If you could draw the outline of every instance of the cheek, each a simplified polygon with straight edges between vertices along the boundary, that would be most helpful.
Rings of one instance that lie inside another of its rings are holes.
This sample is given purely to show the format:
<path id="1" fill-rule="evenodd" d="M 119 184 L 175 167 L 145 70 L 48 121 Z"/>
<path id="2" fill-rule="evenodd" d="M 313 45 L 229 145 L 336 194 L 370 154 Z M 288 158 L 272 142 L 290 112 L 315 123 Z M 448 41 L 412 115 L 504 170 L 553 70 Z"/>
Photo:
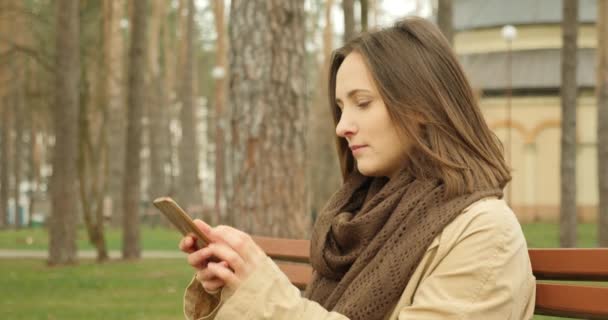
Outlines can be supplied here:
<path id="1" fill-rule="evenodd" d="M 381 176 L 386 175 L 396 161 L 397 155 L 388 148 L 387 149 L 388 145 L 377 145 L 377 147 L 372 149 L 366 154 L 356 159 L 357 167 L 361 174 L 368 176 Z"/>
<path id="2" fill-rule="evenodd" d="M 411 146 L 405 141 L 401 138 L 395 134 L 391 138 L 386 140 L 383 146 L 383 152 L 380 156 L 384 165 L 388 167 L 393 167 L 402 163 L 406 160 L 411 149 Z"/>

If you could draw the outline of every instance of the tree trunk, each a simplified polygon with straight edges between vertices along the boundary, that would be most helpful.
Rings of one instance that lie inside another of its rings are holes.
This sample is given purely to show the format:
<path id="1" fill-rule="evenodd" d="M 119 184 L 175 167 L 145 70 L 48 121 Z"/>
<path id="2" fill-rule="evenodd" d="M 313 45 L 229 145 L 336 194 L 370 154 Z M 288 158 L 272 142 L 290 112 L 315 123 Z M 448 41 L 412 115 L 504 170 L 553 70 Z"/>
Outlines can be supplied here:
<path id="1" fill-rule="evenodd" d="M 368 12 L 369 4 L 368 0 L 358 0 L 360 1 L 361 11 L 361 31 L 364 32 L 368 30 Z"/>
<path id="2" fill-rule="evenodd" d="M 329 109 L 327 106 L 327 99 L 328 95 L 327 90 L 327 77 L 333 44 L 333 26 L 331 18 L 331 8 L 333 5 L 333 0 L 327 0 L 325 10 L 325 26 L 323 32 L 323 52 L 324 59 L 318 75 L 317 88 L 315 91 L 314 102 L 311 107 L 311 114 L 309 118 L 309 134 L 310 138 L 309 147 L 309 153 L 317 156 L 309 158 L 310 164 L 309 168 L 311 201 L 311 208 L 314 219 L 318 213 L 323 208 L 329 198 L 340 185 L 341 178 L 334 141 L 332 138 L 335 134 L 335 130 Z"/>
<path id="3" fill-rule="evenodd" d="M 194 88 L 194 69 L 195 49 L 194 45 L 195 29 L 194 18 L 195 12 L 194 0 L 188 0 L 188 16 L 186 26 L 186 32 L 183 39 L 185 42 L 185 53 L 182 68 L 182 74 L 180 88 L 181 107 L 180 116 L 182 135 L 179 147 L 180 171 L 180 179 L 178 199 L 186 209 L 202 204 L 198 166 L 199 162 L 199 148 L 197 142 L 197 131 L 198 117 L 195 111 Z"/>
<path id="4" fill-rule="evenodd" d="M 23 59 L 18 59 L 17 67 L 20 70 L 14 70 L 18 75 L 15 84 L 14 115 L 15 113 L 15 132 L 13 172 L 14 176 L 14 194 L 13 198 L 14 202 L 15 229 L 19 229 L 23 226 L 24 222 L 23 216 L 25 212 L 22 210 L 21 201 L 21 191 L 20 189 L 23 171 L 22 167 L 23 157 L 23 152 L 24 116 L 24 112 L 25 103 L 24 88 L 25 84 L 23 75 L 24 73 L 22 68 L 24 68 Z"/>
<path id="5" fill-rule="evenodd" d="M 107 84 L 104 73 L 106 58 L 102 52 L 94 59 L 90 59 L 91 63 L 90 67 L 93 71 L 88 71 L 87 64 L 83 66 L 84 78 L 90 81 L 81 81 L 81 97 L 79 123 L 80 150 L 79 151 L 78 166 L 80 194 L 83 216 L 90 243 L 96 248 L 98 263 L 109 259 L 108 253 L 105 241 L 104 227 L 103 204 L 107 186 L 108 165 L 107 156 L 107 144 L 105 140 L 107 105 L 108 98 L 107 93 Z M 102 28 L 106 23 L 102 21 Z"/>
<path id="6" fill-rule="evenodd" d="M 41 146 L 38 137 L 38 132 L 42 131 L 37 127 L 38 123 L 36 113 L 33 108 L 29 108 L 29 113 L 30 119 L 29 123 L 30 127 L 30 140 L 29 145 L 30 149 L 29 162 L 30 169 L 28 178 L 31 183 L 29 203 L 28 210 L 29 208 L 29 227 L 32 227 L 32 221 L 35 211 L 35 206 L 40 180 L 41 154 Z"/>
<path id="7" fill-rule="evenodd" d="M 354 0 L 342 0 L 343 11 L 344 15 L 344 33 L 343 38 L 345 43 L 354 37 L 355 33 L 355 29 L 354 6 Z"/>
<path id="8" fill-rule="evenodd" d="M 169 164 L 169 169 L 167 183 L 167 194 L 171 196 L 175 196 L 177 192 L 176 170 L 177 164 L 173 155 L 177 153 L 177 140 L 175 131 L 169 127 L 169 123 L 177 120 L 176 113 L 176 86 L 177 72 L 180 59 L 181 59 L 180 50 L 175 50 L 183 42 L 179 40 L 178 34 L 183 36 L 182 21 L 186 20 L 181 14 L 184 0 L 180 0 L 176 15 L 177 22 L 171 23 L 166 18 L 163 27 L 163 57 L 164 61 L 163 68 L 163 75 L 164 86 L 166 90 L 164 95 L 160 96 L 163 100 L 163 108 L 167 114 L 167 118 L 165 124 L 165 131 L 168 132 L 167 137 L 166 154 L 165 163 Z M 167 223 L 166 219 L 160 221 Z"/>
<path id="9" fill-rule="evenodd" d="M 123 37 L 120 22 L 124 15 L 124 0 L 104 0 L 103 6 L 104 16 L 104 34 L 103 47 L 105 63 L 105 84 L 108 106 L 108 124 L 106 133 L 107 137 L 109 159 L 108 160 L 109 171 L 108 180 L 108 195 L 111 200 L 111 221 L 114 226 L 120 226 L 122 222 L 123 212 L 122 192 L 123 188 L 126 126 L 126 110 L 123 98 L 123 70 L 124 66 L 123 59 Z"/>
<path id="10" fill-rule="evenodd" d="M 142 118 L 145 99 L 144 93 L 145 69 L 145 56 L 147 44 L 146 38 L 147 24 L 147 0 L 134 1 L 131 29 L 131 45 L 129 55 L 129 66 L 127 132 L 125 160 L 124 190 L 123 195 L 124 202 L 123 241 L 122 255 L 124 259 L 135 259 L 141 256 L 139 228 L 140 179 L 140 157 L 142 133 Z"/>
<path id="11" fill-rule="evenodd" d="M 368 16 L 371 17 L 371 26 L 376 27 L 378 23 L 379 8 L 378 7 L 378 1 L 383 1 L 381 0 L 367 0 L 369 1 L 368 8 L 369 13 Z"/>
<path id="12" fill-rule="evenodd" d="M 453 26 L 453 7 L 452 0 L 438 0 L 437 18 L 437 22 L 439 27 L 443 34 L 452 46 L 454 41 Z"/>
<path id="13" fill-rule="evenodd" d="M 576 121 L 577 91 L 576 72 L 577 68 L 578 0 L 564 0 L 563 6 L 562 38 L 563 40 L 561 70 L 562 77 L 561 92 L 562 122 L 561 153 L 561 195 L 560 218 L 560 246 L 565 247 L 575 247 L 577 238 L 576 181 Z"/>
<path id="14" fill-rule="evenodd" d="M 10 183 L 9 174 L 9 161 L 10 143 L 11 113 L 8 100 L 8 90 L 6 85 L 0 85 L 0 162 L 0 230 L 4 229 L 8 227 L 8 208 Z M 10 27 L 10 21 L 5 17 L 0 17 L 0 36 L 4 37 L 8 37 L 8 31 Z M 9 72 L 9 68 L 3 67 L 0 70 L 0 84 L 8 84 L 11 76 Z M 7 52 L 11 49 L 6 41 L 0 41 L 0 52 Z M 6 59 L 8 62 L 8 55 Z"/>
<path id="15" fill-rule="evenodd" d="M 54 265 L 75 263 L 77 259 L 76 237 L 78 216 L 77 205 L 78 192 L 77 187 L 77 178 L 75 170 L 78 144 L 78 133 L 77 129 L 79 98 L 80 66 L 79 37 L 79 1 L 65 0 L 56 0 L 56 54 L 55 105 L 53 109 L 55 126 L 55 148 L 53 154 L 53 174 L 51 178 L 51 214 L 49 226 L 49 264 Z"/>
<path id="16" fill-rule="evenodd" d="M 597 31 L 597 57 L 598 61 L 597 76 L 597 86 L 596 86 L 598 110 L 598 130 L 597 134 L 598 138 L 598 159 L 599 193 L 599 205 L 598 234 L 600 247 L 608 247 L 608 0 L 598 0 Z"/>
<path id="17" fill-rule="evenodd" d="M 11 187 L 10 180 L 10 164 L 12 160 L 10 156 L 12 147 L 11 146 L 12 139 L 11 138 L 12 116 L 11 107 L 10 107 L 8 95 L 0 96 L 1 109 L 2 113 L 1 139 L 0 162 L 0 228 L 8 228 L 8 219 L 9 191 Z"/>
<path id="18" fill-rule="evenodd" d="M 305 108 L 305 79 L 304 70 L 305 44 L 304 6 L 302 0 L 279 1 L 253 0 L 236 0 L 231 2 L 230 57 L 230 73 L 229 102 L 231 127 L 227 169 L 231 188 L 225 192 L 228 200 L 228 212 L 233 214 L 234 224 L 239 228 L 257 234 L 300 238 L 306 236 L 310 227 L 305 171 L 306 141 L 305 126 L 308 112 Z"/>
<path id="19" fill-rule="evenodd" d="M 83 214 L 83 218 L 89 239 L 90 243 L 96 248 L 97 254 L 97 261 L 101 262 L 109 259 L 106 246 L 103 225 L 103 198 L 106 173 L 104 169 L 106 162 L 105 142 L 101 134 L 102 141 L 94 145 L 92 139 L 91 129 L 89 123 L 89 117 L 95 116 L 90 114 L 89 109 L 89 103 L 86 98 L 82 98 L 80 103 L 79 126 L 79 134 L 80 140 L 79 147 L 78 168 L 80 196 Z M 103 119 L 100 130 L 103 130 L 105 124 Z M 86 88 L 83 90 L 90 90 Z"/>
<path id="20" fill-rule="evenodd" d="M 148 57 L 148 68 L 150 76 L 148 80 L 149 91 L 148 98 L 148 113 L 149 125 L 147 131 L 150 154 L 149 161 L 149 178 L 148 194 L 150 200 L 166 195 L 167 191 L 167 185 L 166 176 L 164 172 L 164 167 L 167 156 L 167 147 L 169 142 L 167 138 L 169 133 L 166 124 L 167 113 L 165 111 L 166 107 L 165 98 L 167 89 L 163 82 L 163 78 L 160 71 L 161 63 L 159 52 L 161 52 L 160 37 L 162 33 L 163 21 L 166 16 L 166 7 L 167 1 L 163 0 L 154 0 L 152 10 L 150 25 Z"/>
<path id="21" fill-rule="evenodd" d="M 217 38 L 216 64 L 215 85 L 214 95 L 215 107 L 215 200 L 214 202 L 215 216 L 210 223 L 218 224 L 224 215 L 223 195 L 224 175 L 225 174 L 224 167 L 225 162 L 224 149 L 225 149 L 224 130 L 227 122 L 224 115 L 224 107 L 226 103 L 225 84 L 225 77 L 227 73 L 226 37 L 224 17 L 224 0 L 214 0 L 213 5 Z"/>

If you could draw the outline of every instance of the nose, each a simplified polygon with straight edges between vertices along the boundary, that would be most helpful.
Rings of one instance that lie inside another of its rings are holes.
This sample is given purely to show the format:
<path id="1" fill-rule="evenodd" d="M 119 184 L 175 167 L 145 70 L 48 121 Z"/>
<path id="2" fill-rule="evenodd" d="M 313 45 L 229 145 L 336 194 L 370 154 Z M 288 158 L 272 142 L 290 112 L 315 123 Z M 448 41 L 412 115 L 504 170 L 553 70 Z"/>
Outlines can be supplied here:
<path id="1" fill-rule="evenodd" d="M 350 137 L 356 133 L 358 129 L 356 124 L 343 112 L 341 113 L 340 119 L 337 125 L 336 126 L 336 135 L 340 137 L 345 138 Z"/>

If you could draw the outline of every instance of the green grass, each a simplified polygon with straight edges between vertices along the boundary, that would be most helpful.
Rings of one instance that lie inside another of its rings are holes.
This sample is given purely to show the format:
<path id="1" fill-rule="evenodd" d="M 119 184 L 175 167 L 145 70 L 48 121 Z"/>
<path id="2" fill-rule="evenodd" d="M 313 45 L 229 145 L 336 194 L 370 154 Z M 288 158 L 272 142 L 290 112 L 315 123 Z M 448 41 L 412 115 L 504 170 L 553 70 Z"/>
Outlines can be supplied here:
<path id="1" fill-rule="evenodd" d="M 48 234 L 46 228 L 25 228 L 18 230 L 8 230 L 0 231 L 0 249 L 19 249 L 46 250 L 48 247 Z M 181 237 L 177 230 L 163 227 L 151 228 L 153 227 L 141 227 L 141 245 L 144 250 L 177 250 L 178 243 Z M 111 228 L 106 231 L 106 242 L 109 250 L 121 250 L 122 236 L 120 229 Z M 83 250 L 94 249 L 89 242 L 85 229 L 80 229 L 78 233 L 77 242 L 78 248 Z M 28 244 L 28 238 L 32 240 L 31 244 Z"/>
<path id="2" fill-rule="evenodd" d="M 48 235 L 45 228 L 34 228 L 32 229 L 10 230 L 0 231 L 0 249 L 29 249 L 46 250 L 48 246 Z M 546 248 L 559 246 L 559 228 L 557 224 L 551 223 L 529 223 L 522 226 L 529 248 Z M 141 231 L 142 247 L 145 250 L 177 250 L 177 246 L 180 236 L 176 230 L 163 227 L 151 228 L 153 227 L 142 227 Z M 597 242 L 597 224 L 580 224 L 578 227 L 578 247 L 595 247 Z M 106 239 L 109 250 L 120 250 L 122 236 L 120 230 L 111 228 L 106 231 Z M 85 229 L 80 229 L 78 235 L 78 249 L 94 249 L 88 241 Z M 31 244 L 26 243 L 28 238 L 32 240 Z"/>
<path id="3" fill-rule="evenodd" d="M 134 262 L 111 262 L 100 265 L 89 261 L 83 261 L 78 265 L 66 267 L 48 267 L 43 260 L 23 260 L 7 259 L 0 261 L 0 288 L 2 288 L 2 299 L 0 299 L 0 313 L 3 319 L 19 320 L 82 319 L 138 319 L 155 320 L 184 319 L 182 311 L 182 298 L 185 287 L 191 278 L 193 273 L 184 260 L 145 260 Z"/>
<path id="4" fill-rule="evenodd" d="M 559 226 L 555 223 L 530 223 L 522 225 L 522 226 L 527 243 L 529 248 L 548 248 L 559 247 Z M 578 236 L 577 247 L 597 247 L 597 225 L 588 223 L 586 224 L 579 224 L 577 230 Z"/>

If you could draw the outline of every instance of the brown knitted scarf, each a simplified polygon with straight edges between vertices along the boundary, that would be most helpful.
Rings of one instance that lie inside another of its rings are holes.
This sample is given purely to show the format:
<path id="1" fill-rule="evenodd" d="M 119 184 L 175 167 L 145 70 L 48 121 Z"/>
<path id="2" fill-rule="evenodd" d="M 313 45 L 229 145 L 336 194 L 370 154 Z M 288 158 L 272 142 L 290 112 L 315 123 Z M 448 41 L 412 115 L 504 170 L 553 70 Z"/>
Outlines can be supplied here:
<path id="1" fill-rule="evenodd" d="M 444 185 L 436 181 L 420 181 L 404 171 L 394 179 L 365 177 L 358 173 L 353 173 L 333 196 L 320 214 L 313 230 L 311 241 L 311 262 L 314 270 L 313 280 L 305 292 L 306 297 L 319 303 L 327 309 L 338 312 L 352 319 L 385 319 L 398 302 L 411 276 L 434 238 L 458 215 L 469 205 L 480 199 L 491 196 L 503 197 L 501 190 L 483 190 L 450 199 L 444 197 Z"/>

